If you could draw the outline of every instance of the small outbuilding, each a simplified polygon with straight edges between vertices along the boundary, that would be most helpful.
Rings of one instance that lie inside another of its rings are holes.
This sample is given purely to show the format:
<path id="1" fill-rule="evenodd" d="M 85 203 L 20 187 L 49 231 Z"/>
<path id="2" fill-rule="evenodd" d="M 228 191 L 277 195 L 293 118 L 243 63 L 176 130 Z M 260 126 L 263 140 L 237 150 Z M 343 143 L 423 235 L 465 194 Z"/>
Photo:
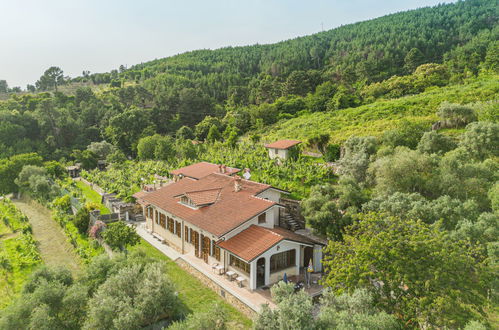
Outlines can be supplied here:
<path id="1" fill-rule="evenodd" d="M 66 167 L 66 170 L 68 174 L 71 178 L 76 178 L 80 176 L 80 174 L 81 168 L 79 164 L 74 164 L 76 165 Z"/>
<path id="2" fill-rule="evenodd" d="M 279 158 L 284 160 L 290 158 L 291 154 L 291 150 L 301 143 L 301 141 L 297 140 L 281 140 L 268 144 L 265 145 L 269 152 L 269 157 L 272 159 Z"/>

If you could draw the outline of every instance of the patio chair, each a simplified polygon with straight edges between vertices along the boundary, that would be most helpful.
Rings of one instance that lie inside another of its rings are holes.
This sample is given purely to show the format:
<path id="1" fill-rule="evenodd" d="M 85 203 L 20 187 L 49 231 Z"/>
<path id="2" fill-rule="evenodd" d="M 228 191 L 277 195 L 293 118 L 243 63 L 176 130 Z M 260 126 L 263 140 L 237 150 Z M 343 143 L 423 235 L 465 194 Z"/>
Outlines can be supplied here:
<path id="1" fill-rule="evenodd" d="M 217 267 L 218 265 L 219 267 L 219 263 L 213 263 L 211 269 L 212 267 L 212 270 L 214 273 Z"/>

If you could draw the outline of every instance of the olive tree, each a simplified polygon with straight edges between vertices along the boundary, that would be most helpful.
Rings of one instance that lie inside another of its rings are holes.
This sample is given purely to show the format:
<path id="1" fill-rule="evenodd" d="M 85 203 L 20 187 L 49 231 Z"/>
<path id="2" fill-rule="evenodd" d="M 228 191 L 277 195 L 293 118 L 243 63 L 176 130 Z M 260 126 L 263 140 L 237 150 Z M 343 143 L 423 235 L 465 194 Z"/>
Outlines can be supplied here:
<path id="1" fill-rule="evenodd" d="M 406 220 L 396 217 L 389 217 L 376 214 L 368 214 L 360 217 L 358 222 L 347 229 L 343 242 L 330 241 L 326 251 L 324 264 L 327 275 L 323 283 L 337 294 L 352 292 L 363 287 L 373 295 L 375 304 L 387 313 L 399 315 L 405 323 L 417 324 L 423 328 L 460 328 L 473 319 L 483 319 L 484 315 L 483 307 L 486 300 L 488 287 L 491 279 L 491 271 L 488 265 L 476 258 L 480 251 L 451 239 L 448 233 L 437 226 L 430 226 L 420 221 Z"/>

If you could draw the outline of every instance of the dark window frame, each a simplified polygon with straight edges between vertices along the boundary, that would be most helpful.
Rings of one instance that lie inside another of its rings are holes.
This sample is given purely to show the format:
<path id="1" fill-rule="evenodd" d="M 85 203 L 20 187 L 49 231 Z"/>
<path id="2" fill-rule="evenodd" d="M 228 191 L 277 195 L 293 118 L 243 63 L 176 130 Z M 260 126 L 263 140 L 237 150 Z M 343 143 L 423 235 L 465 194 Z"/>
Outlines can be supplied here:
<path id="1" fill-rule="evenodd" d="M 296 266 L 296 250 L 294 249 L 290 249 L 292 250 L 289 250 L 278 253 L 275 254 L 270 257 L 270 272 L 272 273 L 276 272 L 292 267 Z"/>

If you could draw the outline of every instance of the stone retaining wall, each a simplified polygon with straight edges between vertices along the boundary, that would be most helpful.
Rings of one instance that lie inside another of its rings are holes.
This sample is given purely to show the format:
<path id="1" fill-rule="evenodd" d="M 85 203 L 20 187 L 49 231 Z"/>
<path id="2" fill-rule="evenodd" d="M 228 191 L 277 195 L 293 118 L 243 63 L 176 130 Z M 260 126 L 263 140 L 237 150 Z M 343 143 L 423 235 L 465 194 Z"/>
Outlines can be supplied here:
<path id="1" fill-rule="evenodd" d="M 192 275 L 199 279 L 205 286 L 213 290 L 231 305 L 237 309 L 251 319 L 254 319 L 258 314 L 252 309 L 237 298 L 228 292 L 223 288 L 199 271 L 193 267 L 184 260 L 180 258 L 175 261 L 180 267 L 187 271 Z"/>

